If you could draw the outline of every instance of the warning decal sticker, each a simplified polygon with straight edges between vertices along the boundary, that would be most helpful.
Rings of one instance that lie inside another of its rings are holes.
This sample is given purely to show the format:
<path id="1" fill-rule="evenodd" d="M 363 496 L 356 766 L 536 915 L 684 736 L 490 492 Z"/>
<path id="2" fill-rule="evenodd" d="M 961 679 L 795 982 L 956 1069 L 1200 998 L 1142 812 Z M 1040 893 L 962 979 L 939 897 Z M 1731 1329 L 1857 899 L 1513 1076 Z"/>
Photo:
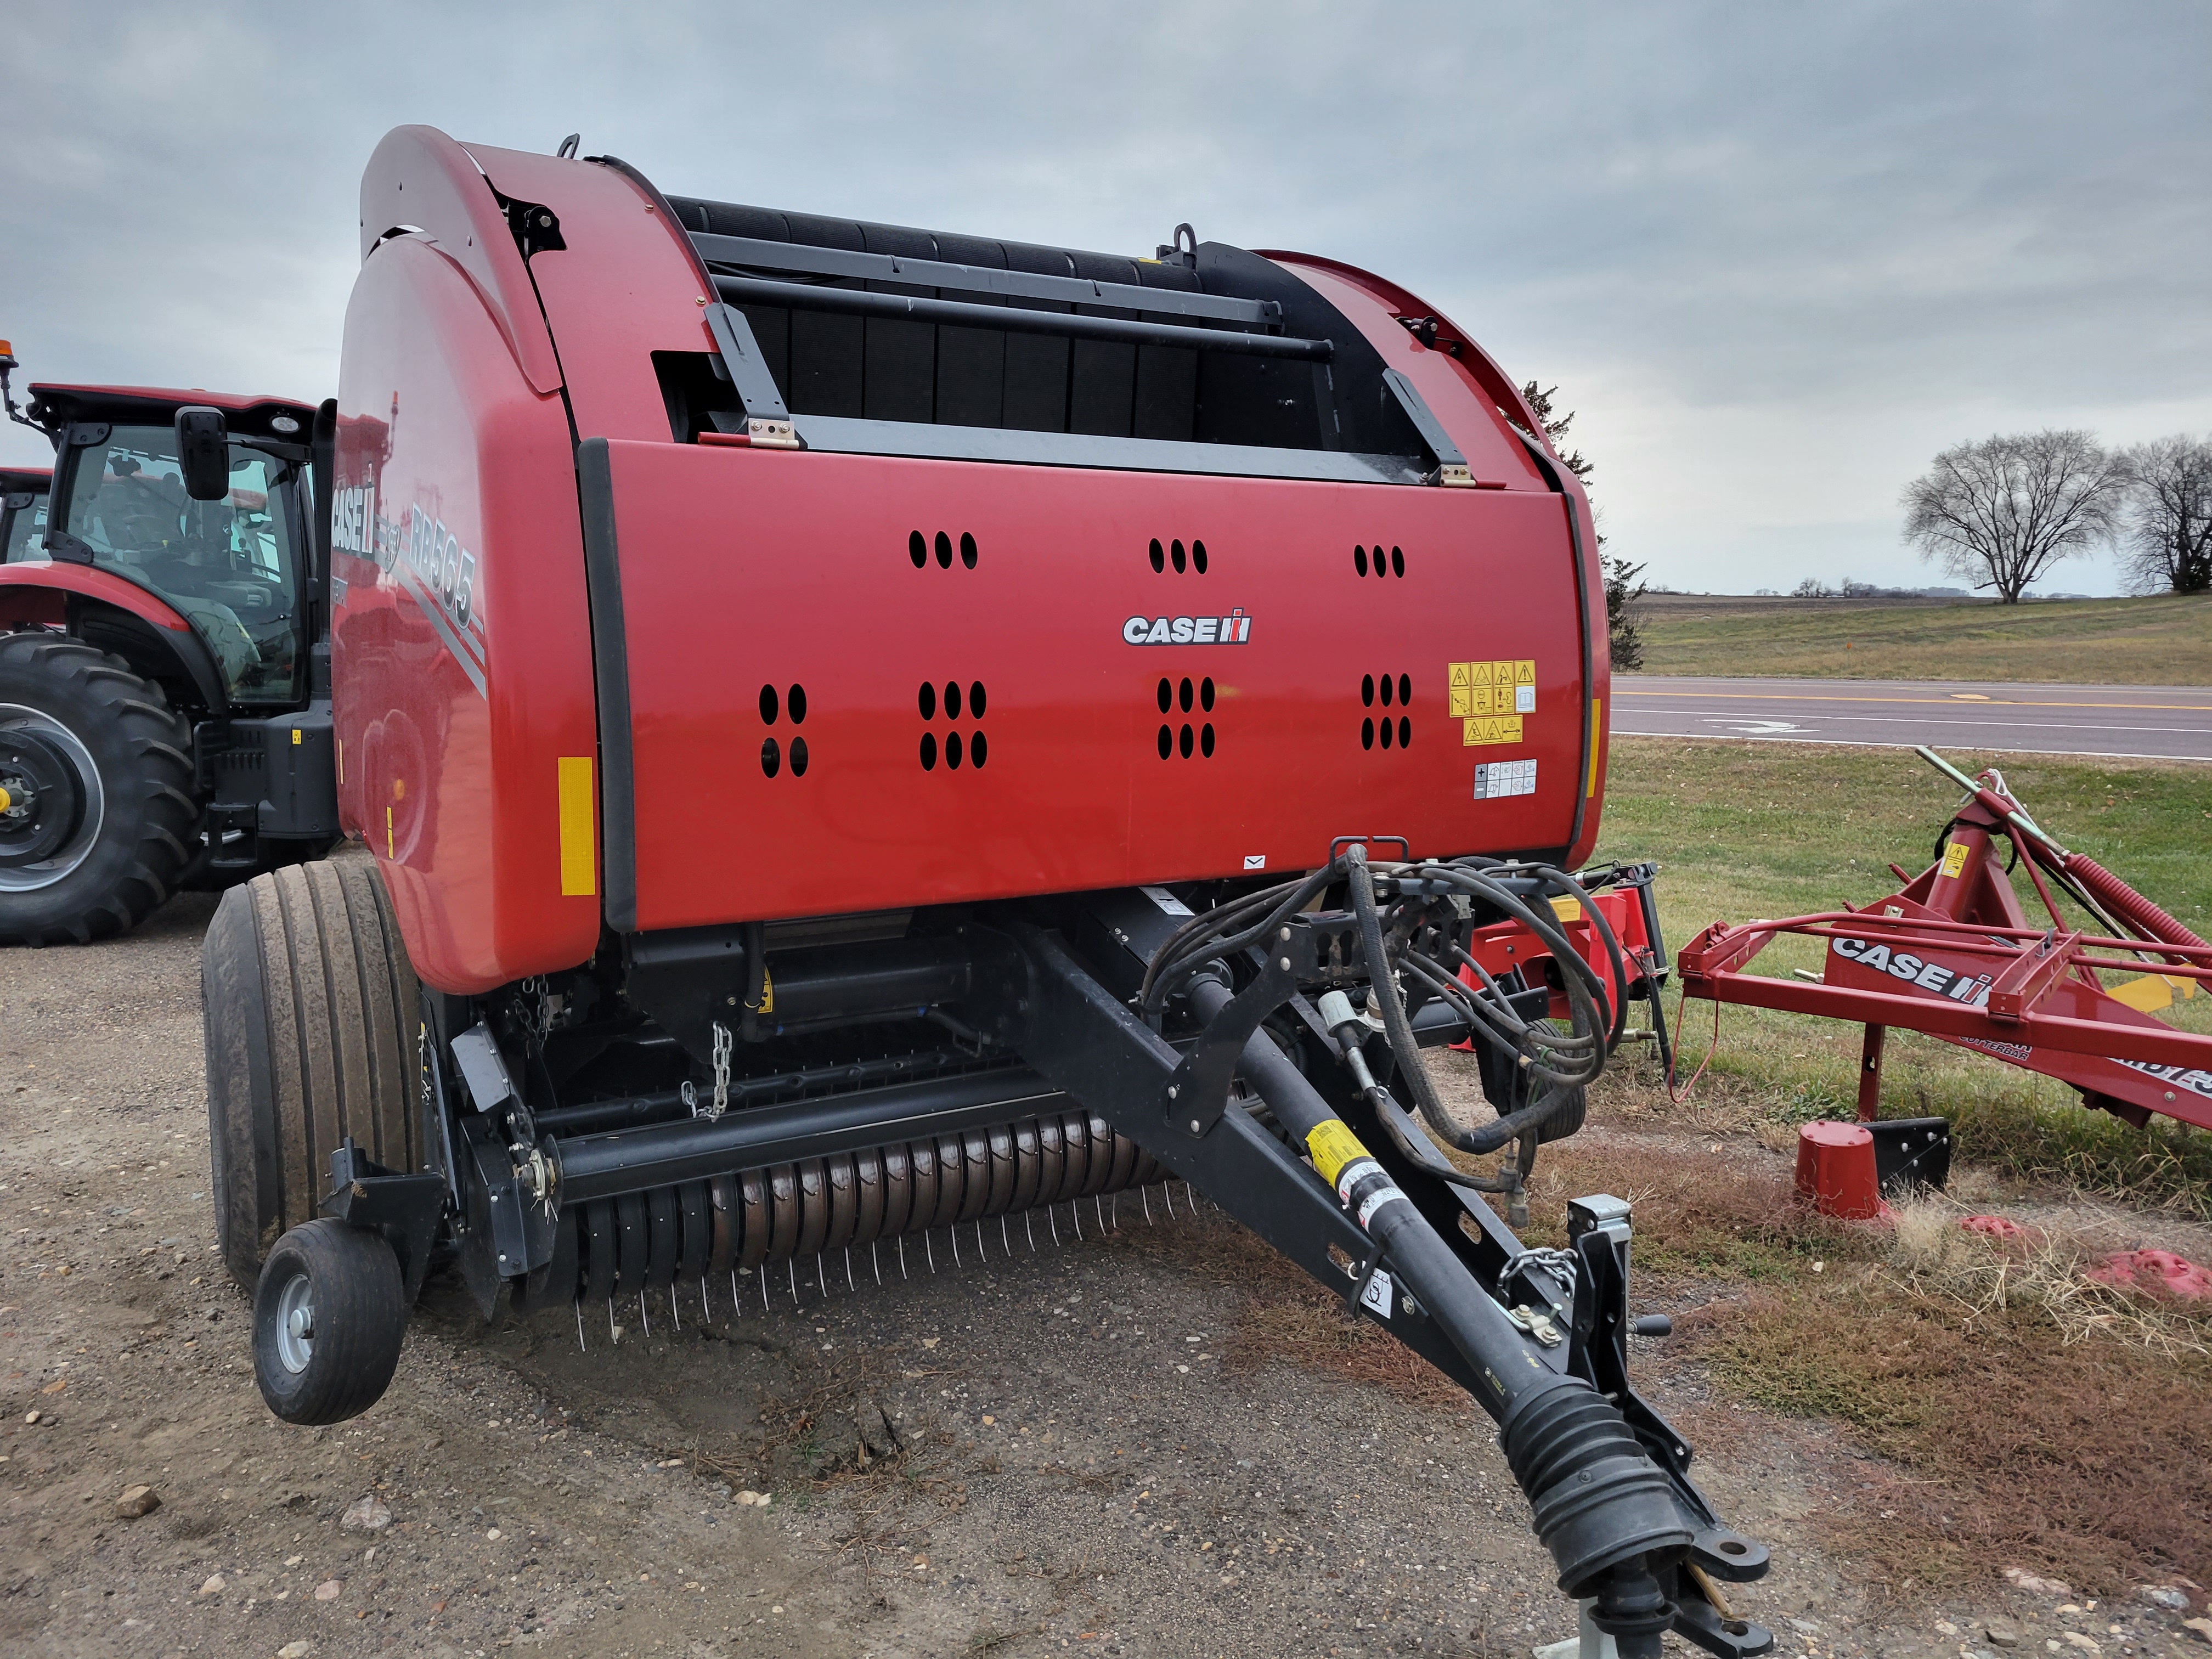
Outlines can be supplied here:
<path id="1" fill-rule="evenodd" d="M 1447 665 L 1448 712 L 1454 717 L 1504 717 L 1534 712 L 1535 665 L 1533 659 L 1455 662 Z M 1468 743 L 1493 740 L 1468 737 Z"/>

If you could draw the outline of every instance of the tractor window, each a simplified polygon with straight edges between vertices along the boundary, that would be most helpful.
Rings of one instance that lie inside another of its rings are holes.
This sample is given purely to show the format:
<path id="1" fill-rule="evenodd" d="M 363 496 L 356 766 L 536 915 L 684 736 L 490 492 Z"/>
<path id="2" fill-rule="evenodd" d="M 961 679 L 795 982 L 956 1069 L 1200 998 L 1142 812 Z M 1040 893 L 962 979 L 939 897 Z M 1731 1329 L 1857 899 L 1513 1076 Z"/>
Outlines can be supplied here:
<path id="1" fill-rule="evenodd" d="M 171 428 L 116 427 L 106 442 L 76 451 L 64 528 L 91 548 L 94 562 L 160 594 L 195 625 L 217 659 L 232 698 L 243 703 L 296 702 L 302 663 L 296 575 L 301 530 L 297 507 L 301 469 L 239 444 L 231 445 L 231 491 L 225 500 L 199 503 L 185 495 Z"/>
<path id="2" fill-rule="evenodd" d="M 27 504 L 6 510 L 4 516 L 5 530 L 4 555 L 0 555 L 0 562 L 12 562 L 44 558 L 43 535 L 46 520 L 46 495 L 42 492 L 32 496 Z"/>

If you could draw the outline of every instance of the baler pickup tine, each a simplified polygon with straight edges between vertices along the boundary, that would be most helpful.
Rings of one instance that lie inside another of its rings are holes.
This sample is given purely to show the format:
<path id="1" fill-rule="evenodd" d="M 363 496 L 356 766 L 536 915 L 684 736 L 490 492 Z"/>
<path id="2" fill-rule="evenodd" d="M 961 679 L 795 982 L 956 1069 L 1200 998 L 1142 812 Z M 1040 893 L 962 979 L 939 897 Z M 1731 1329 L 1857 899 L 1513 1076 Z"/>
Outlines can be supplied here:
<path id="1" fill-rule="evenodd" d="M 787 1260 L 787 1279 L 795 1308 L 800 1305 L 800 1300 L 796 1284 L 795 1259 Z"/>
<path id="2" fill-rule="evenodd" d="M 928 1262 L 930 1273 L 933 1275 L 936 1271 L 933 1253 L 933 1244 L 931 1239 L 929 1231 L 925 1229 L 923 1235 L 926 1255 Z"/>
<path id="3" fill-rule="evenodd" d="M 1072 1223 L 1079 1243 L 1083 1242 L 1080 1230 L 1079 1201 L 1071 1200 L 1071 1214 Z"/>
<path id="4" fill-rule="evenodd" d="M 638 1296 L 641 1327 L 644 1336 L 649 1340 L 650 1335 L 649 1316 L 644 1291 L 641 1290 Z"/>
<path id="5" fill-rule="evenodd" d="M 1060 1248 L 1061 1242 L 1057 1232 L 1055 1206 L 1047 1206 L 1047 1212 L 1048 1224 L 1055 1248 Z"/>
<path id="6" fill-rule="evenodd" d="M 1037 1248 L 1034 1235 L 1033 1222 L 1033 1211 L 1024 1211 L 1025 1229 L 1032 1255 L 1036 1253 Z"/>
<path id="7" fill-rule="evenodd" d="M 957 1270 L 960 1269 L 962 1265 L 958 1253 L 957 1227 L 948 1226 L 948 1236 L 951 1242 Z"/>
<path id="8" fill-rule="evenodd" d="M 573 1304 L 575 1314 L 580 1349 L 580 1352 L 588 1352 L 587 1346 L 586 1342 L 581 1311 L 581 1300 L 578 1297 Z"/>
<path id="9" fill-rule="evenodd" d="M 854 1277 L 849 1246 L 843 1249 L 843 1255 L 848 1279 L 848 1291 L 857 1295 L 857 1284 Z"/>
<path id="10" fill-rule="evenodd" d="M 1150 1211 L 1147 1188 L 1140 1186 L 1139 1189 L 1146 1223 L 1149 1227 L 1156 1224 Z"/>
<path id="11" fill-rule="evenodd" d="M 897 1246 L 901 1273 L 902 1280 L 910 1278 L 907 1265 L 904 1249 L 904 1239 L 902 1236 L 897 1241 Z"/>
<path id="12" fill-rule="evenodd" d="M 877 1283 L 879 1288 L 883 1283 L 878 1245 L 874 1241 L 871 1241 L 870 1246 L 872 1263 L 874 1272 Z"/>
<path id="13" fill-rule="evenodd" d="M 672 1284 L 669 1289 L 670 1310 L 672 1319 L 676 1333 L 681 1334 L 680 1310 L 676 1287 Z"/>
<path id="14" fill-rule="evenodd" d="M 1176 1219 L 1172 1201 L 1171 1182 L 1163 1179 L 1163 1193 L 1170 1220 Z"/>

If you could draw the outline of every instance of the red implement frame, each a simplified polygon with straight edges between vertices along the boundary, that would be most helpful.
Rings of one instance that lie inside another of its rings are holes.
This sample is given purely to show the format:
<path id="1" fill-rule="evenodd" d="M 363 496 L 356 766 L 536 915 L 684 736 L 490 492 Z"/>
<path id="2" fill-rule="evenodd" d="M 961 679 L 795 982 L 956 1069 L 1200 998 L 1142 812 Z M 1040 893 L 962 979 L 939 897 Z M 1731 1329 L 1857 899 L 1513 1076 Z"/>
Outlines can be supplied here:
<path id="1" fill-rule="evenodd" d="M 1644 863 L 1579 872 L 1577 878 L 1610 928 L 1620 950 L 1628 994 L 1648 1001 L 1651 1015 L 1650 1036 L 1659 1043 L 1662 1065 L 1672 1066 L 1672 1042 L 1663 1018 L 1659 993 L 1668 975 L 1652 884 L 1658 866 Z M 1466 951 L 1495 979 L 1518 970 L 1524 986 L 1550 988 L 1549 1018 L 1570 1018 L 1570 1005 L 1548 950 L 1537 934 L 1510 919 L 1477 929 L 1469 935 Z M 1603 937 L 1577 900 L 1555 900 L 1552 908 L 1579 954 L 1607 987 L 1614 985 L 1609 955 Z M 1462 968 L 1459 978 L 1471 987 L 1479 983 L 1473 971 Z M 1471 1042 L 1454 1046 L 1471 1049 Z"/>
<path id="2" fill-rule="evenodd" d="M 2068 852 L 2033 823 L 1994 770 L 1969 781 L 1923 749 L 1920 753 L 1971 790 L 1948 829 L 1936 861 L 1898 893 L 1864 908 L 1708 927 L 1680 954 L 1683 995 L 1858 1021 L 1865 1025 L 1858 1104 L 1862 1121 L 1876 1117 L 1885 1035 L 1891 1025 L 1919 1030 L 2070 1084 L 2092 1104 L 2141 1127 L 2153 1112 L 2212 1128 L 2212 1036 L 2177 1031 L 2145 1012 L 2212 981 L 2212 946 L 2083 854 Z M 1743 971 L 1768 942 L 1786 933 L 1826 939 L 1827 958 L 1820 976 L 1779 980 Z M 1999 855 L 2007 842 L 2049 915 L 2049 926 L 2031 925 Z M 2052 886 L 2064 892 L 2102 931 L 2083 931 L 2061 915 Z M 2110 975 L 2129 975 L 2134 982 L 2106 988 Z"/>

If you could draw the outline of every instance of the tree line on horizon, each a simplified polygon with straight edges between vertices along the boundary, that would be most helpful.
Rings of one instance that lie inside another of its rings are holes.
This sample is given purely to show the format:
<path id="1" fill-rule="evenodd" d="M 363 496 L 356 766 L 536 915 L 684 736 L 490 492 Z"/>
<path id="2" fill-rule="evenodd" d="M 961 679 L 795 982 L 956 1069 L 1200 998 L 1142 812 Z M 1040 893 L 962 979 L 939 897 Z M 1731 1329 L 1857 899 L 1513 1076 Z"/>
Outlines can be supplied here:
<path id="1" fill-rule="evenodd" d="M 2025 590 L 2062 561 L 2108 544 L 2118 550 L 2124 579 L 2134 593 L 2212 594 L 2212 439 L 2179 434 L 2109 451 L 2084 429 L 2044 429 L 1956 445 L 1937 454 L 1929 471 L 1905 489 L 1905 538 L 1923 556 L 1978 590 L 1993 591 L 2001 604 L 2017 604 Z"/>

